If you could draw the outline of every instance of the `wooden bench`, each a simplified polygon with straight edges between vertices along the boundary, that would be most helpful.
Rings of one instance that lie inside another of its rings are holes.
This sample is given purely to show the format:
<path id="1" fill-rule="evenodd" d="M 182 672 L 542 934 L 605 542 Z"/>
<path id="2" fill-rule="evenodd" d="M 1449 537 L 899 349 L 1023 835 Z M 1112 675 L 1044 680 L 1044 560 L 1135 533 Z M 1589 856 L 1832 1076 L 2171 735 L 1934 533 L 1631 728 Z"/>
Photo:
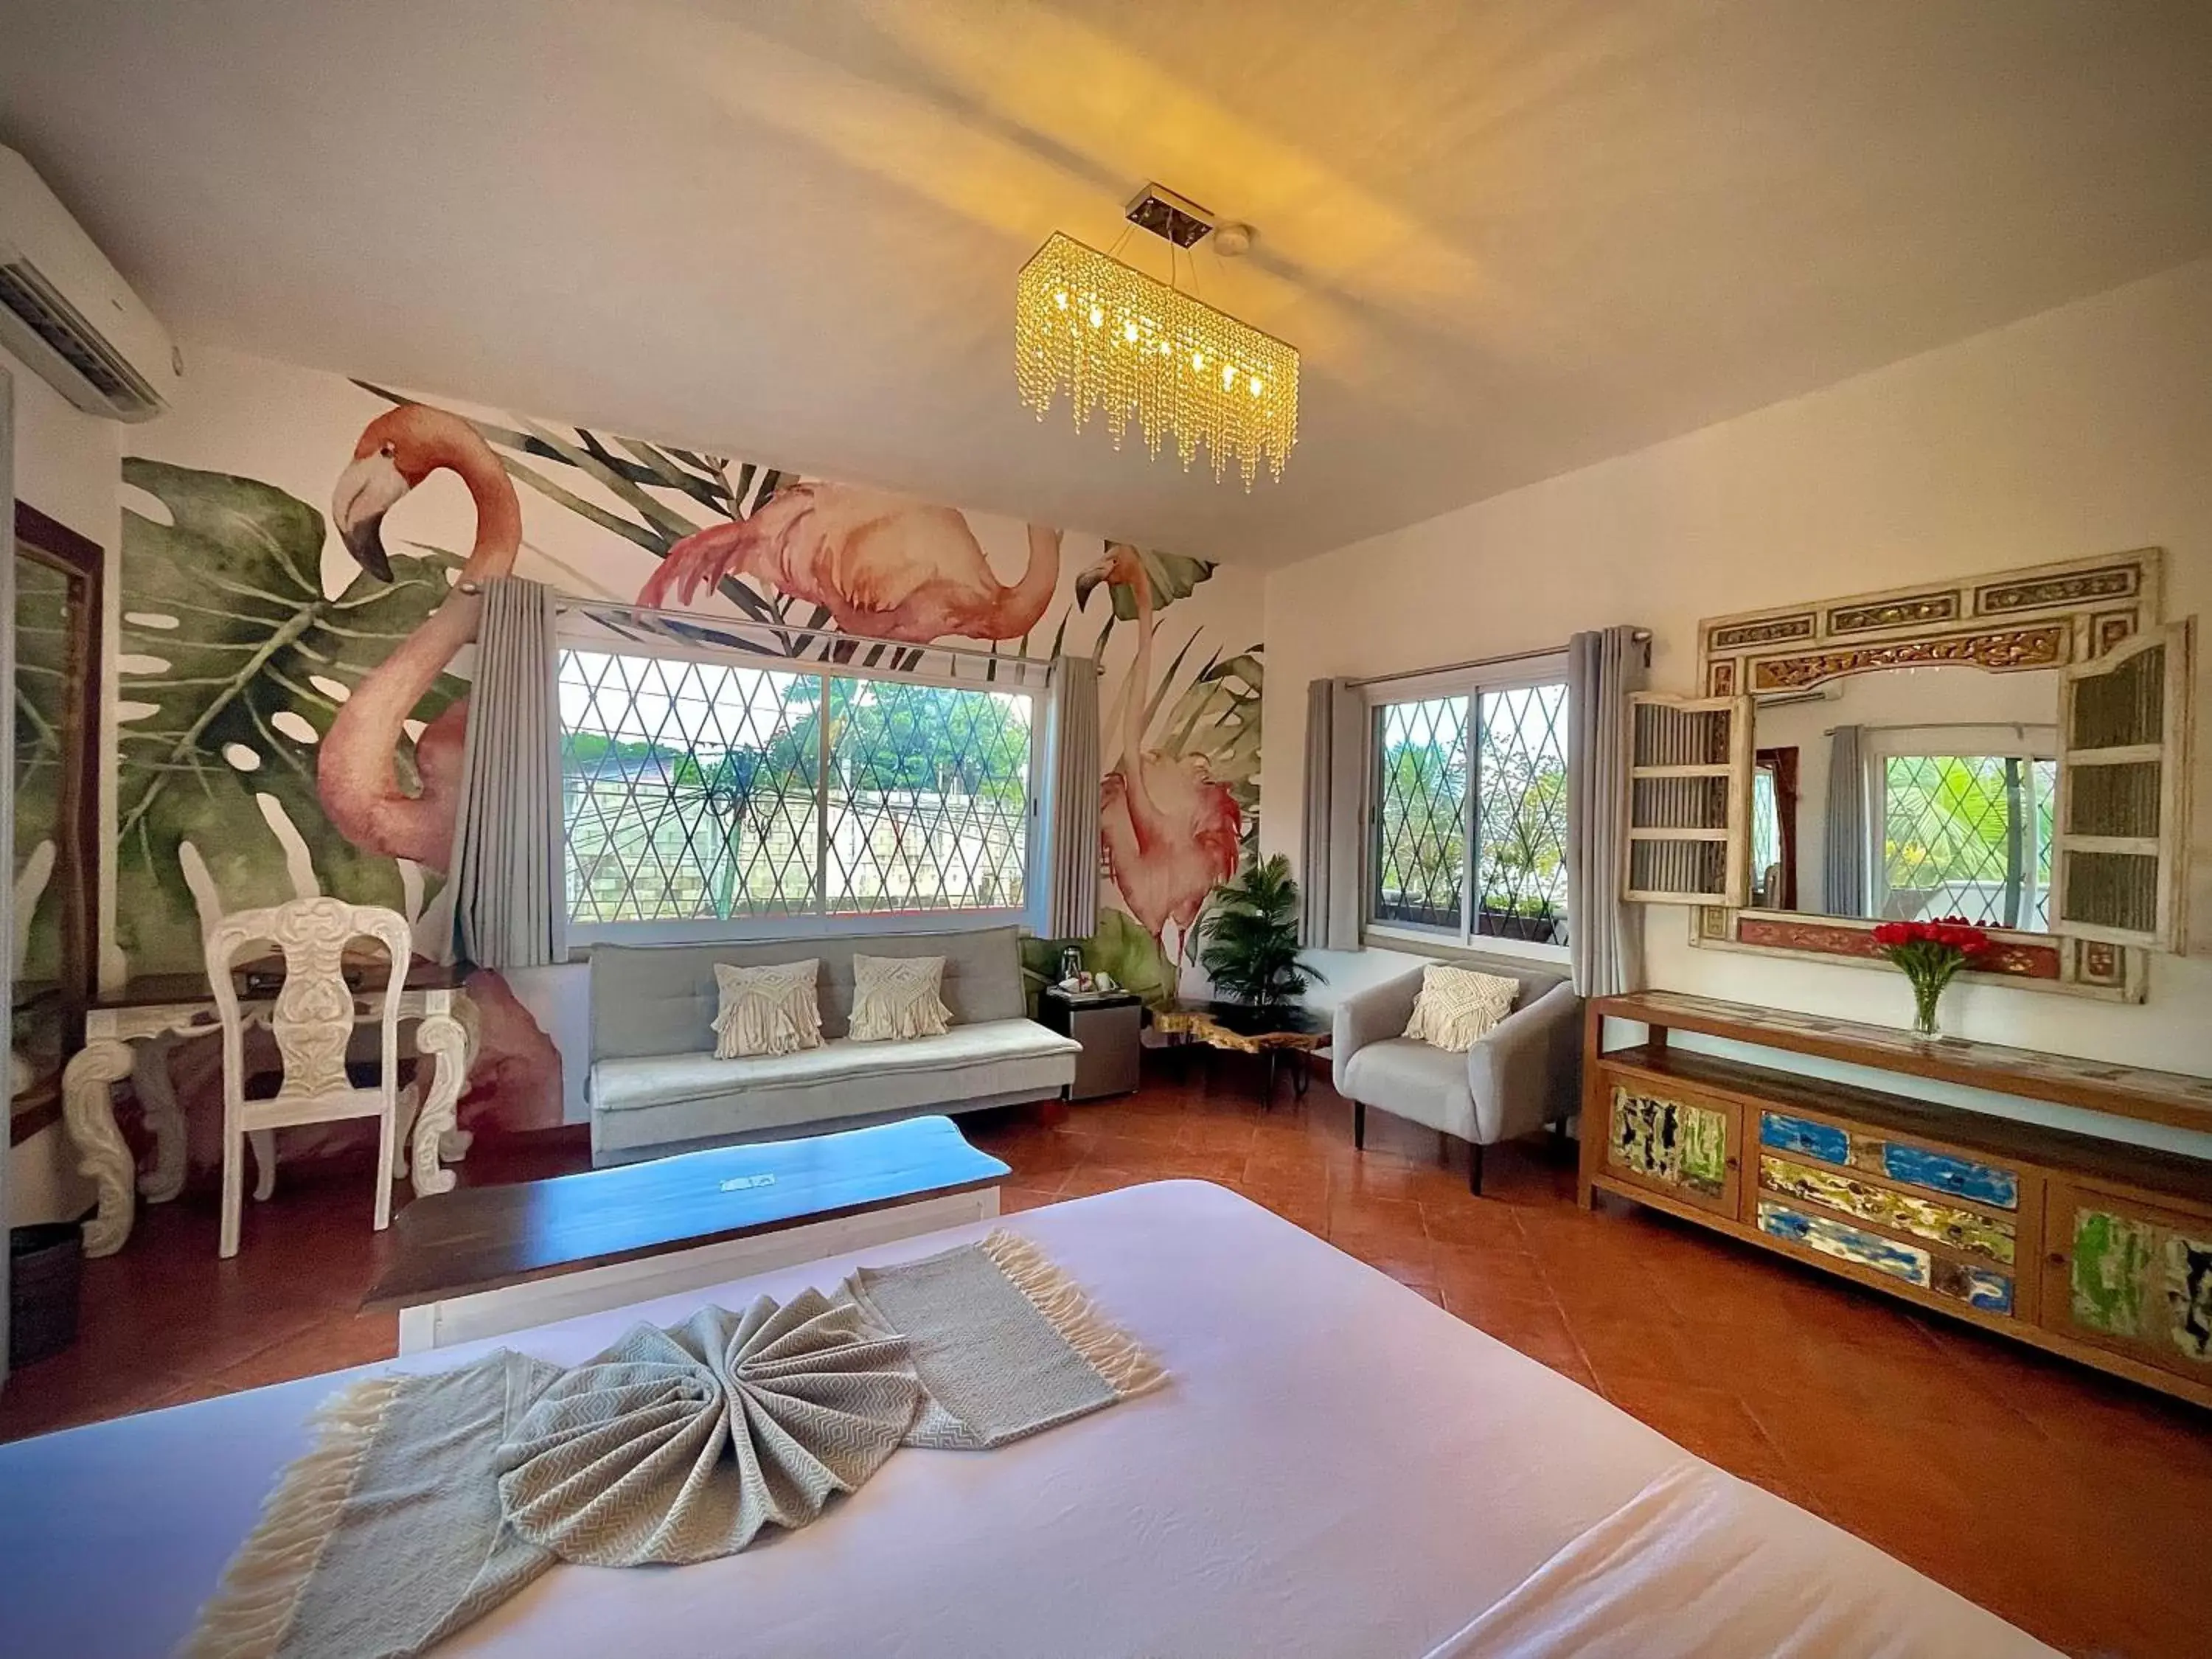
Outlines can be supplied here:
<path id="1" fill-rule="evenodd" d="M 409 1354 L 693 1289 L 994 1216 L 1006 1164 L 969 1146 L 949 1117 L 928 1116 L 805 1139 L 731 1146 L 544 1180 L 459 1190 L 415 1200 L 394 1219 L 392 1261 L 363 1302 L 363 1310 L 399 1310 L 398 1352 Z"/>

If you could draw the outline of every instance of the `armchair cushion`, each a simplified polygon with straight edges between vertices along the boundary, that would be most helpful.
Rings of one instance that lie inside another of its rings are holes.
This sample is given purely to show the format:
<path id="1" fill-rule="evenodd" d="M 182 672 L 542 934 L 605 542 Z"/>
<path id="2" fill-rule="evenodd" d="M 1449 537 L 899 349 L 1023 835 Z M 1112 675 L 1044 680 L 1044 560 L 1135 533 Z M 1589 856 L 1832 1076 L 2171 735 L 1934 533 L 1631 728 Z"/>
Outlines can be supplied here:
<path id="1" fill-rule="evenodd" d="M 1417 970 L 1346 995 L 1338 1004 L 1334 1016 L 1330 1048 L 1333 1082 L 1339 1091 L 1351 1097 L 1346 1078 L 1348 1063 L 1359 1050 L 1372 1043 L 1401 1037 L 1410 1018 L 1422 983 L 1422 971 Z"/>
<path id="2" fill-rule="evenodd" d="M 1403 1035 L 1449 1052 L 1464 1053 L 1511 1012 L 1522 989 L 1517 980 L 1442 963 L 1431 963 L 1423 970 L 1422 986 Z"/>
<path id="3" fill-rule="evenodd" d="M 1343 1068 L 1346 1082 L 1340 1088 L 1351 1098 L 1376 1106 L 1389 1113 L 1470 1141 L 1478 1139 L 1467 1056 L 1441 1049 L 1415 1039 L 1395 1036 L 1364 1046 Z"/>

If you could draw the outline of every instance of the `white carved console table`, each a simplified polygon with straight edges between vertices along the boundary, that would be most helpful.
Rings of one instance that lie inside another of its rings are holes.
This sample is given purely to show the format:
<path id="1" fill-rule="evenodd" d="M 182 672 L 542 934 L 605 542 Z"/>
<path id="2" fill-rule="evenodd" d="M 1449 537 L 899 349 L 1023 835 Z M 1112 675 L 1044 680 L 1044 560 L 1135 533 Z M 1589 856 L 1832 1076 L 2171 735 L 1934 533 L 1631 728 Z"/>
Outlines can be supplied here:
<path id="1" fill-rule="evenodd" d="M 185 1174 L 185 1124 L 167 1084 L 165 1053 L 176 1036 L 215 1035 L 220 1025 L 206 979 L 186 974 L 143 976 L 98 1000 L 86 1011 L 84 1046 L 65 1066 L 63 1081 L 64 1124 L 79 1155 L 79 1170 L 97 1185 L 97 1213 L 82 1229 L 85 1254 L 96 1257 L 115 1254 L 131 1235 L 137 1196 L 155 1203 L 169 1201 L 181 1190 Z M 429 1085 L 415 1125 L 410 1175 L 416 1194 L 444 1193 L 456 1183 L 441 1158 L 456 1156 L 466 1143 L 456 1138 L 456 1106 L 476 1050 L 475 1014 L 452 967 L 417 963 L 401 993 L 401 1018 L 416 1021 L 416 1048 L 434 1063 Z M 136 1162 L 115 1121 L 111 1085 L 138 1071 L 137 1092 L 156 1146 L 154 1168 L 134 1182 Z M 242 1000 L 248 1022 L 266 1018 L 274 991 Z M 380 1012 L 381 993 L 361 995 L 356 1006 L 365 1018 Z"/>

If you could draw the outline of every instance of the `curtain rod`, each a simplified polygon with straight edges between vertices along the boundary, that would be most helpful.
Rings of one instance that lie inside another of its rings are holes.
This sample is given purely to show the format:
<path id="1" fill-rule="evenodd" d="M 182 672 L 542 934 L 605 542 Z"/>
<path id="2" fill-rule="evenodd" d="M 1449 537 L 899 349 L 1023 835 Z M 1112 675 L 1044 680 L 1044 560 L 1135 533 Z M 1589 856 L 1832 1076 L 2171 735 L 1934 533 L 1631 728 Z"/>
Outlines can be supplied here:
<path id="1" fill-rule="evenodd" d="M 1352 679 L 1347 683 L 1356 689 L 1397 681 L 1408 680 L 1560 656 L 1569 648 L 1564 643 L 1560 646 L 1508 653 Z M 1644 646 L 1647 667 L 1652 633 L 1650 629 L 1638 629 L 1631 635 L 1634 642 Z"/>
<path id="2" fill-rule="evenodd" d="M 979 661 L 1012 665 L 1032 665 L 1049 669 L 1054 659 L 963 647 L 896 640 L 844 630 L 831 626 L 763 622 L 751 618 L 672 608 L 647 606 L 617 599 L 594 599 L 556 592 L 556 614 L 603 610 L 639 618 L 672 620 L 717 630 L 749 629 L 772 635 L 797 635 L 864 646 L 878 646 L 900 651 L 975 659 Z M 483 585 L 471 579 L 456 583 L 457 591 L 471 596 L 481 594 Z M 790 657 L 794 661 L 813 660 Z"/>
<path id="3" fill-rule="evenodd" d="M 2056 727 L 2056 714 L 2051 721 L 2025 721 L 2015 720 L 1927 721 L 1905 720 L 1878 723 L 1856 723 L 1856 729 L 1871 732 L 1900 732 L 1950 730 L 2011 730 L 2023 736 L 2028 728 Z M 1852 729 L 1851 722 L 1823 729 L 1821 736 L 1832 736 L 1840 730 Z"/>

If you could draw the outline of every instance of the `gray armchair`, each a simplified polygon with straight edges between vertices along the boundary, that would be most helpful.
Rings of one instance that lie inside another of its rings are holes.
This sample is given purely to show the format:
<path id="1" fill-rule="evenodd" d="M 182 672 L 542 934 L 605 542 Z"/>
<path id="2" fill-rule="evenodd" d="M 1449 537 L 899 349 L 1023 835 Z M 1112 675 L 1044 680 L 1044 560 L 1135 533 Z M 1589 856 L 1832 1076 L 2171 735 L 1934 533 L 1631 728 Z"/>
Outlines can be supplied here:
<path id="1" fill-rule="evenodd" d="M 1370 1105 L 1467 1141 L 1470 1146 L 1470 1192 L 1480 1192 L 1484 1146 L 1569 1118 L 1578 1109 L 1581 1052 L 1581 1001 L 1565 974 L 1499 957 L 1454 957 L 1454 963 L 1517 980 L 1522 988 L 1514 1011 L 1462 1056 L 1402 1036 L 1423 979 L 1420 969 L 1346 996 L 1334 1011 L 1331 1070 L 1336 1090 L 1354 1103 L 1354 1145 L 1364 1146 L 1366 1108 Z"/>

